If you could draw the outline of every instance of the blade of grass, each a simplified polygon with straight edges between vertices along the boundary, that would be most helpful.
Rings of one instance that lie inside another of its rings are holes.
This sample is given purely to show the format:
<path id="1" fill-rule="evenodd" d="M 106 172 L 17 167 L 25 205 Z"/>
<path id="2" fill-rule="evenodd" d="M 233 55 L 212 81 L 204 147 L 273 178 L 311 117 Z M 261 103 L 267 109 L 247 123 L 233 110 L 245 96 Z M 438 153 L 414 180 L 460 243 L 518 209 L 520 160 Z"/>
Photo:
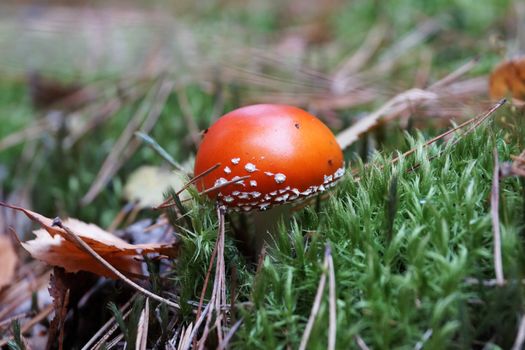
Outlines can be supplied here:
<path id="1" fill-rule="evenodd" d="M 134 133 L 135 136 L 144 142 L 156 152 L 160 156 L 171 165 L 176 169 L 181 172 L 186 173 L 186 171 L 163 147 L 159 145 L 157 141 L 145 133 L 141 132 L 142 131 L 138 131 Z"/>

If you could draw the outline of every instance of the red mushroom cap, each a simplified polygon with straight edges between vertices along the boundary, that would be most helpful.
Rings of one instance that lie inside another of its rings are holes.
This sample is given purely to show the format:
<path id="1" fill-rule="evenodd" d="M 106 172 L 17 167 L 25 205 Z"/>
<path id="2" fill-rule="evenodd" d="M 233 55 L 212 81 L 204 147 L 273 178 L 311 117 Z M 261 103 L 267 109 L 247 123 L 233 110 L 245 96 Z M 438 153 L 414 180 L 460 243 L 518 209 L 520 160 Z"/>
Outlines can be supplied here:
<path id="1" fill-rule="evenodd" d="M 288 203 L 306 198 L 333 186 L 344 173 L 344 163 L 342 151 L 331 131 L 319 119 L 303 110 L 292 106 L 283 105 L 261 104 L 243 107 L 226 114 L 222 117 L 206 131 L 196 157 L 194 171 L 195 175 L 201 174 L 218 163 L 222 164 L 219 168 L 206 175 L 196 183 L 197 188 L 202 191 L 239 178 L 249 175 L 249 178 L 222 187 L 208 193 L 210 197 L 215 198 L 222 204 L 230 208 L 247 211 L 254 209 L 264 210 L 273 205 Z"/>

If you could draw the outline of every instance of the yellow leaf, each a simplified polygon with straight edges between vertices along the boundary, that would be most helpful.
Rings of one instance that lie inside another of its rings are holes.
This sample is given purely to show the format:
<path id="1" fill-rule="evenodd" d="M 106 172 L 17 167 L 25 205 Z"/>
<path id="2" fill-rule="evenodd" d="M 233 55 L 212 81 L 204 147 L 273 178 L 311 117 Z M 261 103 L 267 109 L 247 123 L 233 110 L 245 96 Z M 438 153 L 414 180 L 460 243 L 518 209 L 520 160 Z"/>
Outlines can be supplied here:
<path id="1" fill-rule="evenodd" d="M 171 186 L 176 192 L 184 186 L 185 182 L 180 174 L 169 170 L 154 166 L 141 166 L 131 174 L 124 188 L 124 197 L 131 202 L 138 202 L 142 208 L 155 207 L 163 202 L 163 194 Z M 180 196 L 181 200 L 188 198 L 189 196 L 187 192 L 183 191 Z"/>

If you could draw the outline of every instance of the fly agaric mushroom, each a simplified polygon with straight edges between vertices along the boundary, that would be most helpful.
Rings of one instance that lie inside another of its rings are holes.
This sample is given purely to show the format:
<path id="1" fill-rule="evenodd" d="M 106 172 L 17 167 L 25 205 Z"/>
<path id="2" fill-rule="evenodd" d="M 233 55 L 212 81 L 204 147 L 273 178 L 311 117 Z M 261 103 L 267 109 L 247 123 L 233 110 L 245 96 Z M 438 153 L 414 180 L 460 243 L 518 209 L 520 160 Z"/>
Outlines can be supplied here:
<path id="1" fill-rule="evenodd" d="M 196 156 L 194 172 L 197 176 L 220 163 L 220 166 L 197 181 L 196 186 L 200 191 L 218 188 L 207 193 L 227 208 L 238 211 L 265 210 L 273 206 L 302 200 L 324 191 L 332 186 L 344 175 L 344 163 L 342 151 L 331 131 L 319 119 L 303 110 L 292 106 L 267 104 L 261 104 L 243 107 L 228 113 L 222 117 L 206 131 Z"/>

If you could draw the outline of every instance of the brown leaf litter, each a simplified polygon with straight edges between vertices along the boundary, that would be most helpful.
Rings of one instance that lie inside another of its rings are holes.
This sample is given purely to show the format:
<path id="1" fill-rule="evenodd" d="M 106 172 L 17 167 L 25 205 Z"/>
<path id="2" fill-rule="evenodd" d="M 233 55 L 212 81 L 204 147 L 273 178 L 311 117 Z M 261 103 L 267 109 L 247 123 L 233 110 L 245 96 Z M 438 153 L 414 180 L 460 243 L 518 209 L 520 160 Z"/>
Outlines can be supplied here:
<path id="1" fill-rule="evenodd" d="M 515 104 L 522 104 L 525 99 L 525 57 L 518 57 L 513 59 L 501 62 L 492 72 L 489 81 L 489 94 L 493 100 L 509 96 L 518 101 L 514 101 Z"/>
<path id="2" fill-rule="evenodd" d="M 11 283 L 15 276 L 15 269 L 17 264 L 18 258 L 10 239 L 8 236 L 0 234 L 0 290 L 7 286 Z"/>
<path id="3" fill-rule="evenodd" d="M 93 257 L 77 246 L 64 229 L 53 225 L 53 220 L 30 210 L 0 202 L 0 206 L 6 207 L 22 212 L 34 222 L 39 224 L 42 228 L 34 231 L 36 238 L 20 244 L 30 253 L 33 258 L 43 261 L 50 265 L 63 267 L 67 272 L 88 271 L 106 277 L 115 278 L 116 276 L 96 261 Z M 131 244 L 121 239 L 93 224 L 88 224 L 72 218 L 64 220 L 64 225 L 76 233 L 90 247 L 110 264 L 125 275 L 142 275 L 140 256 L 152 253 L 173 257 L 176 252 L 174 245 L 161 243 Z"/>

